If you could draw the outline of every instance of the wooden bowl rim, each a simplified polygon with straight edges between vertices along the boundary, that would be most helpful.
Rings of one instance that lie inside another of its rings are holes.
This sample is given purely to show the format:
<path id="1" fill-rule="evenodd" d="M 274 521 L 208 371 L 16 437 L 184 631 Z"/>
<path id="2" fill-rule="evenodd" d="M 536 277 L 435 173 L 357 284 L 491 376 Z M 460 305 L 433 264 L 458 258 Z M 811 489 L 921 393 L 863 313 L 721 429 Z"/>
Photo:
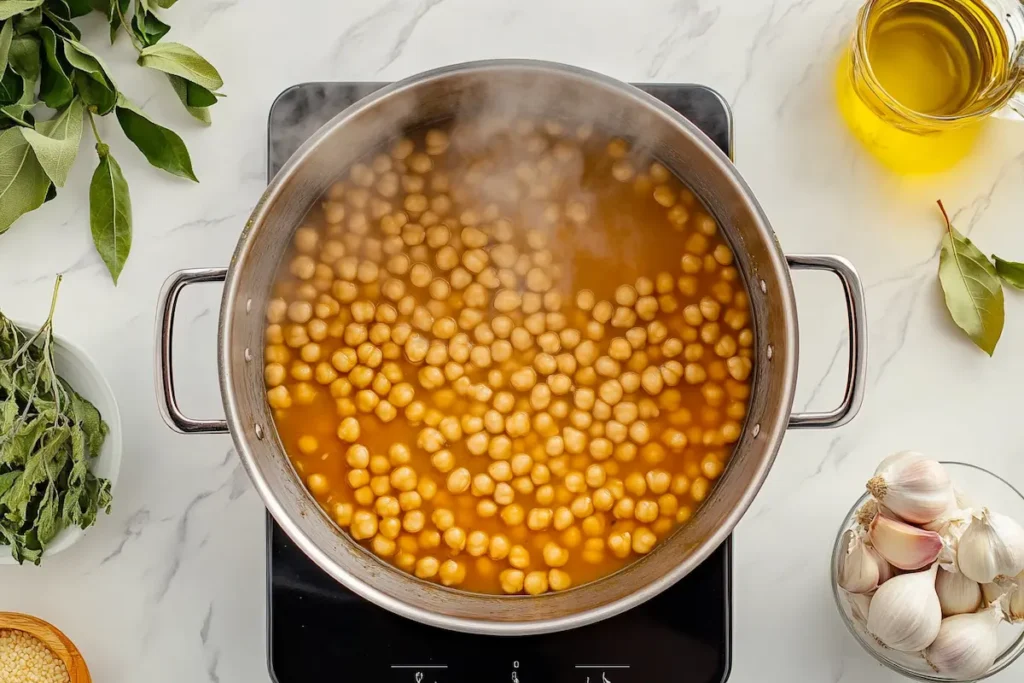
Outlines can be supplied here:
<path id="1" fill-rule="evenodd" d="M 75 644 L 57 627 L 42 619 L 31 615 L 12 612 L 0 612 L 0 630 L 14 630 L 24 632 L 38 639 L 55 655 L 65 664 L 71 683 L 91 683 L 92 679 L 84 659 Z"/>

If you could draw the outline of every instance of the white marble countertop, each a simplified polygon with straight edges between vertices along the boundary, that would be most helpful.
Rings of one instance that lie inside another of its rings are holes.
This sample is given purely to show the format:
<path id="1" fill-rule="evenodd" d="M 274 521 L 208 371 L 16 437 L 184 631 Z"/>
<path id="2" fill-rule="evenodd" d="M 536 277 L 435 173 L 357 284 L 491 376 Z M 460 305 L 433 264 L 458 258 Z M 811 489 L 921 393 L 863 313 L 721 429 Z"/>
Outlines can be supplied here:
<path id="1" fill-rule="evenodd" d="M 1024 483 L 1024 448 L 1020 444 L 1020 381 L 1024 375 L 1024 294 L 1009 293 L 1003 340 L 992 360 L 972 346 L 949 321 L 935 277 L 941 226 L 933 201 L 941 197 L 961 228 L 991 251 L 1024 260 L 1020 189 L 1024 186 L 1024 126 L 1000 121 L 990 126 L 976 153 L 951 173 L 916 181 L 892 177 L 867 157 L 846 132 L 833 103 L 832 78 L 836 55 L 850 33 L 859 0 L 670 0 L 566 2 L 555 0 L 303 0 L 189 0 L 169 11 L 173 37 L 194 46 L 221 70 L 229 97 L 216 106 L 211 130 L 194 125 L 161 79 L 134 66 L 127 40 L 105 53 L 122 87 L 158 119 L 175 127 L 190 146 L 200 186 L 161 175 L 121 138 L 111 121 L 102 122 L 131 186 L 135 221 L 134 248 L 116 289 L 94 251 L 88 230 L 87 189 L 95 161 L 85 146 L 63 195 L 0 237 L 0 307 L 15 318 L 40 318 L 49 299 L 54 272 L 66 272 L 56 325 L 95 357 L 117 393 L 125 426 L 125 458 L 113 509 L 79 546 L 37 567 L 0 567 L 0 609 L 28 612 L 57 623 L 82 648 L 96 680 L 111 683 L 199 681 L 245 683 L 266 681 L 264 512 L 225 436 L 182 437 L 165 428 L 156 409 L 153 381 L 154 317 L 158 289 L 175 268 L 225 265 L 248 214 L 265 185 L 266 113 L 277 94 L 296 82 L 318 80 L 393 80 L 439 65 L 482 58 L 531 57 L 572 63 L 625 80 L 704 83 L 720 91 L 735 109 L 736 163 L 759 198 L 786 251 L 839 253 L 854 261 L 866 283 L 870 326 L 870 371 L 866 401 L 858 420 L 839 430 L 789 433 L 765 487 L 736 531 L 734 660 L 731 681 L 875 682 L 902 680 L 882 669 L 848 636 L 833 607 L 826 567 L 836 526 L 880 457 L 909 446 L 943 459 L 966 459 Z M 796 408 L 836 403 L 844 380 L 845 318 L 838 287 L 827 275 L 795 275 L 801 330 L 800 377 Z M 220 415 L 214 347 L 219 288 L 210 285 L 183 296 L 178 361 L 183 402 L 192 415 Z M 1019 679 L 1021 663 L 994 683 Z"/>

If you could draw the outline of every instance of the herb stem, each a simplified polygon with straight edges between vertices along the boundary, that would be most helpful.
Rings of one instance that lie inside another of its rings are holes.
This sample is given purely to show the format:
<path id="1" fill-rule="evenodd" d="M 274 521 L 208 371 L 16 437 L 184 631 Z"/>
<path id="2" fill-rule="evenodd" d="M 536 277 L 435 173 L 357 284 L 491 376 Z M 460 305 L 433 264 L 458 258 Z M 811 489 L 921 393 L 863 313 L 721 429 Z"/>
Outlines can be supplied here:
<path id="1" fill-rule="evenodd" d="M 941 199 L 937 200 L 937 204 L 944 219 L 947 231 L 952 239 L 952 228 L 950 219 L 945 209 Z"/>
<path id="2" fill-rule="evenodd" d="M 59 288 L 63 278 L 63 274 L 57 274 L 51 300 L 51 304 L 46 324 L 51 325 L 56 306 Z"/>
<path id="3" fill-rule="evenodd" d="M 119 0 L 111 0 L 112 4 L 116 8 L 121 24 L 131 41 L 136 50 L 141 54 L 143 48 L 131 30 L 129 25 L 121 9 Z"/>
<path id="4" fill-rule="evenodd" d="M 102 144 L 104 143 L 100 135 L 94 119 L 93 113 L 90 108 L 86 108 L 86 112 L 97 143 Z"/>

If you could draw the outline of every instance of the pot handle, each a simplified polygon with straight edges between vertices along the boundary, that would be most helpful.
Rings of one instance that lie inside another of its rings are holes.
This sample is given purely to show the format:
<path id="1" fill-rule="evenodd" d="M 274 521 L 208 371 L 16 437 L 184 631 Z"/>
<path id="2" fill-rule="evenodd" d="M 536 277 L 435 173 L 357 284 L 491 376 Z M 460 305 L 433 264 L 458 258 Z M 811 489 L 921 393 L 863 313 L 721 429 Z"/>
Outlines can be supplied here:
<path id="1" fill-rule="evenodd" d="M 809 412 L 790 414 L 789 428 L 830 428 L 844 425 L 857 415 L 862 403 L 866 380 L 867 328 L 864 294 L 861 279 L 853 265 L 843 257 L 831 255 L 786 255 L 790 269 L 820 270 L 831 272 L 838 277 L 842 285 L 847 308 L 849 332 L 849 355 L 847 381 L 842 403 L 835 409 L 825 412 Z"/>
<path id="2" fill-rule="evenodd" d="M 200 420 L 187 417 L 179 408 L 174 387 L 172 346 L 175 314 L 180 293 L 188 285 L 207 282 L 222 282 L 226 280 L 227 268 L 197 268 L 177 271 L 166 280 L 159 296 L 156 325 L 158 341 L 156 351 L 157 397 L 159 409 L 166 424 L 177 432 L 186 434 L 203 433 L 228 433 L 226 420 Z"/>

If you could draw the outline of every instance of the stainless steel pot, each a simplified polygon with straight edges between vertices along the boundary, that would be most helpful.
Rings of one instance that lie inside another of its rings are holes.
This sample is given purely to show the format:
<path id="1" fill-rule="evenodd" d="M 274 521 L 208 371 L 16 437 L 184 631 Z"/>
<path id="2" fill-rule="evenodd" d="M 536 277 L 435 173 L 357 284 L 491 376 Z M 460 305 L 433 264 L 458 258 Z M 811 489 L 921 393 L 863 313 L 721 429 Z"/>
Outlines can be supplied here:
<path id="1" fill-rule="evenodd" d="M 269 511 L 298 547 L 334 578 L 358 594 L 394 612 L 436 627 L 480 633 L 514 635 L 548 632 L 576 627 L 614 615 L 653 597 L 689 573 L 728 537 L 763 483 L 787 428 L 840 426 L 853 417 L 861 404 L 865 373 L 866 335 L 862 286 L 854 267 L 838 256 L 783 256 L 766 216 L 728 158 L 693 125 L 650 95 L 607 77 L 568 66 L 533 61 L 494 61 L 457 65 L 421 74 L 383 89 L 343 111 L 302 146 L 270 184 L 241 235 L 230 267 L 178 271 L 167 280 L 159 301 L 157 362 L 160 406 L 167 424 L 184 433 L 231 433 L 245 467 Z M 733 249 L 751 298 L 756 344 L 752 398 L 743 434 L 720 481 L 692 519 L 648 555 L 610 576 L 563 592 L 531 597 L 479 595 L 426 583 L 382 561 L 348 538 L 316 504 L 291 466 L 274 427 L 263 380 L 264 312 L 279 262 L 307 210 L 347 166 L 406 126 L 445 119 L 497 96 L 523 113 L 579 120 L 582 113 L 600 128 L 648 143 L 660 160 L 693 189 L 717 220 Z M 791 414 L 798 356 L 797 315 L 790 273 L 791 268 L 824 270 L 836 274 L 843 286 L 850 330 L 848 380 L 841 405 L 827 412 Z M 226 420 L 196 420 L 183 415 L 175 398 L 171 349 L 175 309 L 180 291 L 191 283 L 226 280 L 219 323 L 219 372 Z"/>

